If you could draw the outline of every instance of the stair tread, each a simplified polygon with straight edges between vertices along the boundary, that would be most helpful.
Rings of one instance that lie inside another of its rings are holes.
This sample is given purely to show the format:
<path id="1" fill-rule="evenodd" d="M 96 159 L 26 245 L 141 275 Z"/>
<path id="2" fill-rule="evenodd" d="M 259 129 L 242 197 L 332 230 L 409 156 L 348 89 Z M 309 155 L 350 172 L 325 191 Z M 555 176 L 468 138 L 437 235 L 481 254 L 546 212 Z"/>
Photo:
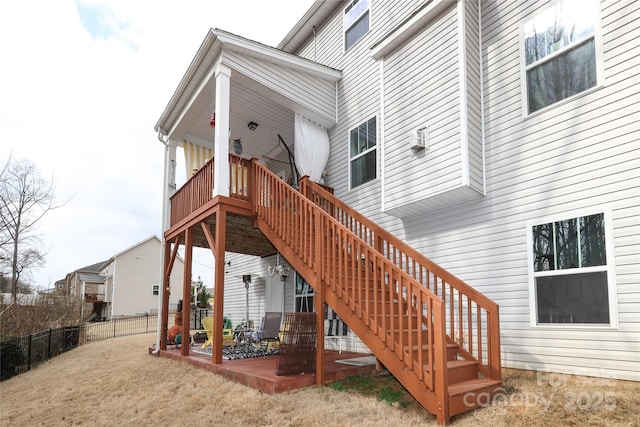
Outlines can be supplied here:
<path id="1" fill-rule="evenodd" d="M 447 361 L 447 367 L 458 367 L 465 366 L 476 365 L 479 363 L 478 362 L 474 360 L 469 360 L 463 359 L 461 360 L 453 360 Z"/>
<path id="2" fill-rule="evenodd" d="M 446 361 L 447 367 L 448 369 L 455 368 L 461 368 L 469 366 L 477 365 L 478 363 L 477 361 L 469 360 L 448 360 Z M 430 371 L 429 370 L 429 365 L 424 363 L 423 367 L 426 372 Z"/>
<path id="3" fill-rule="evenodd" d="M 500 380 L 496 380 L 489 378 L 475 378 L 472 379 L 449 385 L 449 396 L 455 396 L 487 387 L 496 386 L 500 386 L 503 382 Z"/>
<path id="4" fill-rule="evenodd" d="M 455 344 L 451 344 L 449 343 L 445 345 L 447 349 L 457 349 L 459 345 Z M 427 349 L 431 348 L 431 345 L 429 344 L 422 344 L 422 348 L 426 350 Z M 417 350 L 418 348 L 418 344 L 413 344 L 413 350 Z M 404 348 L 406 352 L 409 348 L 409 345 L 405 343 Z"/>

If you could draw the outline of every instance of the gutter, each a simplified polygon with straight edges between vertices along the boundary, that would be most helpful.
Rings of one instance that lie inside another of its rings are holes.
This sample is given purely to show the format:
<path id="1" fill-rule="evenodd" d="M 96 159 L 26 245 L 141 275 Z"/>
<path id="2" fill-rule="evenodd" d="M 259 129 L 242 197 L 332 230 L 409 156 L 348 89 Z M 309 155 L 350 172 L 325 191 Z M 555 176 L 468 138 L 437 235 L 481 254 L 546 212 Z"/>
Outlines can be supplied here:
<path id="1" fill-rule="evenodd" d="M 162 234 L 160 241 L 161 245 L 159 266 L 161 266 L 160 270 L 159 285 L 157 315 L 157 325 L 156 344 L 155 349 L 150 353 L 153 355 L 159 355 L 162 332 L 162 321 L 163 315 L 162 310 L 164 294 L 164 254 L 166 245 L 164 235 Z M 164 175 L 162 219 L 162 232 L 163 234 L 166 220 L 165 215 L 166 210 L 165 207 L 167 200 L 165 196 L 168 178 L 168 172 L 166 166 L 169 147 L 166 131 L 159 128 L 157 138 L 164 146 L 165 153 L 164 168 Z"/>

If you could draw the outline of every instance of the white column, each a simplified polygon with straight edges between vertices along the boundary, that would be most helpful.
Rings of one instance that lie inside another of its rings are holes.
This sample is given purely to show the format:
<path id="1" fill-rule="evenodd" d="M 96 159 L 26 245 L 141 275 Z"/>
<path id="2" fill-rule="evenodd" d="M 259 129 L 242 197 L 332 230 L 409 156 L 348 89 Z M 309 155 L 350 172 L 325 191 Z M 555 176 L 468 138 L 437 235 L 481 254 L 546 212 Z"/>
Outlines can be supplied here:
<path id="1" fill-rule="evenodd" d="M 162 223 L 162 232 L 166 231 L 170 226 L 170 197 L 176 192 L 176 183 L 175 179 L 176 173 L 176 145 L 175 141 L 169 139 L 165 145 L 164 168 L 163 202 Z"/>
<path id="2" fill-rule="evenodd" d="M 213 197 L 218 196 L 229 196 L 230 173 L 228 160 L 229 152 L 229 126 L 230 104 L 230 85 L 231 69 L 219 63 L 215 71 L 216 86 L 215 101 L 216 124 L 214 134 L 214 155 L 215 159 L 214 172 L 214 180 Z"/>

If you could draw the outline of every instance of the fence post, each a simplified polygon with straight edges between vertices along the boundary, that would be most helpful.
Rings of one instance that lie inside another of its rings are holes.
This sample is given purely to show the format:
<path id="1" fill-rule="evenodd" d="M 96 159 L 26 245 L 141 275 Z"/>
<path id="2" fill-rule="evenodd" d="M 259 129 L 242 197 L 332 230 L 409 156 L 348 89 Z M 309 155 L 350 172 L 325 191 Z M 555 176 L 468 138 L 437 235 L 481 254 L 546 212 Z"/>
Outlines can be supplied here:
<path id="1" fill-rule="evenodd" d="M 147 313 L 145 313 L 146 317 L 146 331 L 148 334 L 149 330 L 149 314 Z"/>
<path id="2" fill-rule="evenodd" d="M 116 325 L 117 319 L 113 319 L 113 336 L 115 339 L 116 335 Z"/>
<path id="3" fill-rule="evenodd" d="M 54 331 L 50 328 L 49 330 L 48 343 L 47 360 L 51 358 L 51 351 L 52 335 L 52 331 Z"/>
<path id="4" fill-rule="evenodd" d="M 28 370 L 32 369 L 31 368 L 32 349 L 32 339 L 33 335 L 31 334 L 29 334 L 28 339 Z"/>

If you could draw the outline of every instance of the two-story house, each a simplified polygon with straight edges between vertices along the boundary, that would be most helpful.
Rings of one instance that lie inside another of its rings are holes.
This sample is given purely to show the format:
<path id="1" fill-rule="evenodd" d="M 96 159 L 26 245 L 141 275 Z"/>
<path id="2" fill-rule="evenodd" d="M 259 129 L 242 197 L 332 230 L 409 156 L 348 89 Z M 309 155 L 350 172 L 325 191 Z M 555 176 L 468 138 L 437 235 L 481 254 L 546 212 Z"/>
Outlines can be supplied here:
<path id="1" fill-rule="evenodd" d="M 158 266 L 161 254 L 161 240 L 154 235 L 114 255 L 99 266 L 99 271 L 104 280 L 108 306 L 106 310 L 109 318 L 120 316 L 130 316 L 148 313 L 154 314 L 158 312 L 159 302 L 161 293 L 159 284 L 160 272 Z M 174 281 L 182 281 L 184 268 L 182 259 L 178 257 L 177 262 L 171 276 Z M 175 311 L 178 307 L 178 302 L 182 297 L 182 293 L 175 292 L 170 295 L 169 311 Z"/>
<path id="2" fill-rule="evenodd" d="M 160 287 L 161 274 L 158 263 L 161 258 L 161 242 L 159 237 L 152 236 L 116 254 L 108 259 L 76 270 L 67 274 L 64 279 L 57 281 L 55 290 L 58 295 L 64 295 L 81 299 L 80 313 L 81 319 L 100 320 L 110 320 L 115 317 L 132 316 L 148 313 L 153 314 L 158 312 L 161 292 Z M 171 274 L 172 281 L 182 281 L 184 268 L 182 257 L 177 257 L 177 262 Z M 178 307 L 178 302 L 182 297 L 182 292 L 174 292 L 169 298 L 169 310 L 176 311 Z"/>
<path id="3" fill-rule="evenodd" d="M 440 422 L 475 406 L 473 396 L 493 392 L 500 383 L 501 367 L 640 380 L 640 220 L 640 44 L 640 2 L 577 0 L 513 2 L 462 0 L 391 1 L 387 0 L 354 0 L 346 2 L 317 1 L 275 49 L 216 28 L 209 32 L 154 128 L 165 149 L 164 212 L 165 271 L 170 271 L 179 246 L 185 248 L 185 277 L 189 276 L 192 247 L 209 247 L 215 256 L 215 333 L 221 334 L 223 314 L 246 317 L 242 303 L 247 295 L 249 317 L 255 318 L 282 299 L 282 311 L 332 308 L 364 344 Z M 176 190 L 176 149 L 184 149 L 191 178 Z M 322 384 L 323 316 L 318 316 L 317 383 Z M 293 272 L 283 279 L 271 275 L 277 258 Z M 212 363 L 221 363 L 220 343 L 214 346 Z M 242 275 L 253 274 L 253 287 L 242 287 Z M 166 281 L 167 288 L 191 285 Z"/>

